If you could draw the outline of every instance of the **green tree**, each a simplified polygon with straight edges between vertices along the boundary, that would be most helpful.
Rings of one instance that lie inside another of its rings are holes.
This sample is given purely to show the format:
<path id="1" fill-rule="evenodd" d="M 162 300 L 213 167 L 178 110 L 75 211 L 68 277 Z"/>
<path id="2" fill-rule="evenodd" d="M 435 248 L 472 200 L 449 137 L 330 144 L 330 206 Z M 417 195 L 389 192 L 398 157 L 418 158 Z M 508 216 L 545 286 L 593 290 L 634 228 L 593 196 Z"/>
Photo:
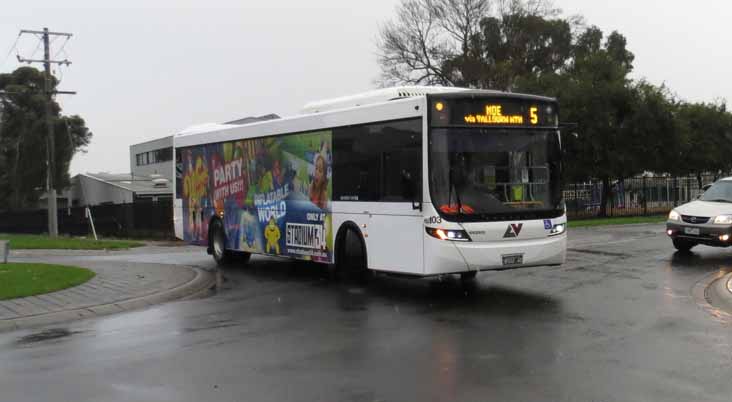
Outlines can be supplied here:
<path id="1" fill-rule="evenodd" d="M 680 158 L 683 154 L 685 149 L 681 146 L 688 140 L 678 118 L 679 103 L 671 93 L 666 86 L 656 86 L 644 80 L 633 82 L 632 89 L 634 93 L 633 100 L 633 115 L 629 124 L 629 135 L 627 146 L 632 150 L 639 170 L 633 173 L 640 173 L 640 170 L 661 173 L 669 173 L 673 175 L 682 175 L 688 172 L 685 165 L 679 163 Z"/>
<path id="2" fill-rule="evenodd" d="M 684 167 L 684 172 L 696 175 L 699 185 L 703 185 L 701 177 L 704 172 L 712 172 L 716 179 L 720 173 L 732 171 L 732 159 L 728 158 L 732 151 L 732 116 L 726 109 L 726 105 L 720 101 L 716 103 L 682 103 L 678 106 L 677 119 L 682 133 L 677 161 L 678 164 Z"/>
<path id="3" fill-rule="evenodd" d="M 46 98 L 43 92 L 45 78 L 43 72 L 31 67 L 22 67 L 9 74 L 0 74 L 0 90 L 6 94 L 0 98 L 2 114 L 0 118 L 0 171 L 4 172 L 0 177 L 0 203 L 12 209 L 34 206 L 45 187 L 46 173 L 47 129 L 45 116 Z M 92 134 L 86 126 L 84 120 L 78 116 L 63 116 L 59 105 L 55 101 L 51 103 L 52 120 L 55 130 L 55 155 L 56 167 L 54 181 L 57 189 L 62 189 L 69 184 L 69 164 L 74 154 L 84 150 L 91 140 Z M 52 81 L 52 89 L 56 87 L 57 82 L 54 77 Z"/>
<path id="4" fill-rule="evenodd" d="M 515 90 L 517 80 L 559 73 L 565 66 L 571 55 L 572 37 L 572 21 L 563 19 L 552 19 L 542 15 L 533 14 L 519 7 L 510 13 L 497 16 L 483 18 L 480 23 L 481 33 L 473 39 L 473 49 L 468 53 L 469 57 L 458 57 L 445 62 L 445 68 L 460 84 L 475 87 L 500 89 L 510 91 Z"/>
<path id="5" fill-rule="evenodd" d="M 603 33 L 598 27 L 590 27 L 579 36 L 573 48 L 572 60 L 566 71 L 565 87 L 555 91 L 562 107 L 563 120 L 578 123 L 579 137 L 567 136 L 567 150 L 572 152 L 566 160 L 568 176 L 575 179 L 598 178 L 603 182 L 603 193 L 599 214 L 605 215 L 612 177 L 623 178 L 642 171 L 637 147 L 629 145 L 639 139 L 633 137 L 632 125 L 636 94 L 627 75 L 632 71 L 633 54 L 625 48 L 625 38 L 615 31 L 603 41 Z"/>

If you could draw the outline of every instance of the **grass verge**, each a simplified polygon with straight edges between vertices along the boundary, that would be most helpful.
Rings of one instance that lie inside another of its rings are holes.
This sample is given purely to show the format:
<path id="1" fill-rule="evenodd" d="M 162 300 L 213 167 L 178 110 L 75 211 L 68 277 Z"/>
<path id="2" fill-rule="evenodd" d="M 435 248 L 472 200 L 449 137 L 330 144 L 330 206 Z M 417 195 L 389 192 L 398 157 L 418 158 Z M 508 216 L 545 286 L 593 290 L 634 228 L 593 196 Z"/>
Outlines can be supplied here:
<path id="1" fill-rule="evenodd" d="M 83 268 L 59 265 L 31 263 L 9 263 L 0 265 L 0 300 L 4 300 L 53 292 L 81 284 L 96 276 L 93 271 Z"/>
<path id="2" fill-rule="evenodd" d="M 655 216 L 627 217 L 620 217 L 602 218 L 579 220 L 569 220 L 568 225 L 570 228 L 587 227 L 610 225 L 638 224 L 649 223 L 659 223 L 667 221 L 667 215 L 657 215 Z"/>
<path id="3" fill-rule="evenodd" d="M 35 235 L 0 234 L 0 240 L 10 240 L 10 249 L 59 249 L 82 250 L 124 249 L 128 249 L 145 245 L 141 242 L 124 240 L 98 240 L 68 237 L 62 237 L 52 238 L 47 236 Z"/>

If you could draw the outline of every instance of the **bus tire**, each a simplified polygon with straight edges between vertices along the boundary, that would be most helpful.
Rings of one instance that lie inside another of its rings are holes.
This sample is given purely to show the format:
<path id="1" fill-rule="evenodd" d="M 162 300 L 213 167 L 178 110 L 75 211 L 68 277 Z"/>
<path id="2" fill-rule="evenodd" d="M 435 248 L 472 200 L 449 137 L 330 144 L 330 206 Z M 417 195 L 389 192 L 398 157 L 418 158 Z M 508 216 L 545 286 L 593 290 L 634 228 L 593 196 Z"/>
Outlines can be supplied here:
<path id="1" fill-rule="evenodd" d="M 221 219 L 215 218 L 211 222 L 209 228 L 209 246 L 213 257 L 218 266 L 224 266 L 229 265 L 232 261 L 232 253 L 226 249 L 226 235 Z"/>
<path id="2" fill-rule="evenodd" d="M 347 226 L 339 231 L 339 235 L 337 240 L 335 272 L 335 276 L 339 279 L 351 282 L 351 281 L 362 282 L 366 280 L 370 273 L 367 263 L 367 256 L 365 242 L 363 238 L 358 230 Z"/>

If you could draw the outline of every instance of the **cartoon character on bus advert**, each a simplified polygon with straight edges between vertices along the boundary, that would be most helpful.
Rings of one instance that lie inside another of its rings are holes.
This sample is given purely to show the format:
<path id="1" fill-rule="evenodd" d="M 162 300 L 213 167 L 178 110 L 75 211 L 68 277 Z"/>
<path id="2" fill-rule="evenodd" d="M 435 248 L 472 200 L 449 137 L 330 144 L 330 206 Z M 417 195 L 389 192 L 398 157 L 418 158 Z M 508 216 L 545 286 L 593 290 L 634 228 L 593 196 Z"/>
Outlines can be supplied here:
<path id="1" fill-rule="evenodd" d="M 187 212 L 184 216 L 184 236 L 186 240 L 195 243 L 201 243 L 206 237 L 206 233 L 208 226 L 208 221 L 205 217 L 205 211 L 208 205 L 208 170 L 206 156 L 202 149 L 196 150 L 188 149 L 183 154 L 183 162 L 184 166 L 183 179 L 183 210 Z"/>

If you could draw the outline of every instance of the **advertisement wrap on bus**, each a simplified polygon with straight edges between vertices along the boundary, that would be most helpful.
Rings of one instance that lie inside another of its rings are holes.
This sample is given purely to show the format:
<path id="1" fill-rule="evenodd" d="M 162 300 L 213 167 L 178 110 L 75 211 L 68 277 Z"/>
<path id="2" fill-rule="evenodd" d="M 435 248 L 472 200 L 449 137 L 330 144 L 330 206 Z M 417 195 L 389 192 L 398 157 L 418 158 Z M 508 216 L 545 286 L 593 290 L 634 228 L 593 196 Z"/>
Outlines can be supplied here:
<path id="1" fill-rule="evenodd" d="M 333 262 L 332 197 L 332 131 L 325 130 L 294 135 L 269 137 L 195 146 L 181 149 L 179 172 L 183 209 L 186 213 L 183 217 L 183 239 L 194 244 L 207 245 L 210 218 L 215 214 L 223 218 L 227 249 L 263 254 L 290 257 L 328 263 Z"/>

